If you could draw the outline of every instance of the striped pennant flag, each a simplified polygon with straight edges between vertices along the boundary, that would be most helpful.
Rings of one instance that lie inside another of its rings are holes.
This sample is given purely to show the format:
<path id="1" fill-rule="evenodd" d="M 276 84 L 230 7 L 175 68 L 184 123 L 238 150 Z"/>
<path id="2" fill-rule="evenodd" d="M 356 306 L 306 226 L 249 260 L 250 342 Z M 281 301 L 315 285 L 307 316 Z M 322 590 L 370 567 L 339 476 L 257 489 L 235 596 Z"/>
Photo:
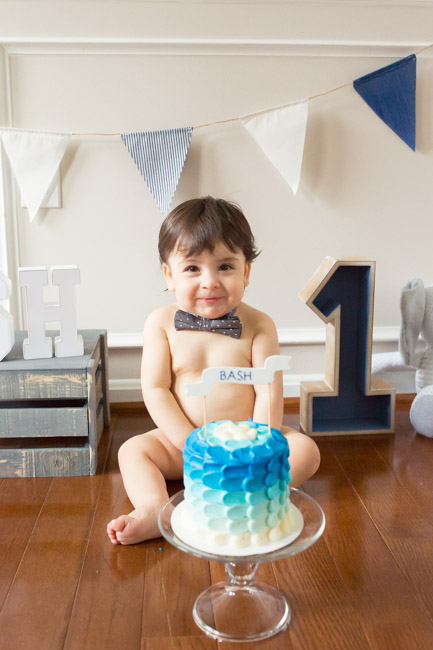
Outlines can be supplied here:
<path id="1" fill-rule="evenodd" d="M 190 144 L 193 127 L 185 127 L 165 130 L 142 132 L 137 132 L 122 134 L 122 140 L 143 177 L 164 217 L 168 214 L 173 197 L 176 190 Z"/>

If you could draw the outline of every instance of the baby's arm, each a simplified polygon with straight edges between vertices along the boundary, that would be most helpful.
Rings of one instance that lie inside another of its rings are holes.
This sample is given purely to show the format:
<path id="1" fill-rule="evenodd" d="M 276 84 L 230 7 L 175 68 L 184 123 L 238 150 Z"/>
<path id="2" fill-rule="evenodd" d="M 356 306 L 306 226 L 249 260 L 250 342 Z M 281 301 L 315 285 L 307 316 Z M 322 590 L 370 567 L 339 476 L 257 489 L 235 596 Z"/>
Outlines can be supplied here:
<path id="1" fill-rule="evenodd" d="M 141 381 L 143 397 L 149 413 L 156 425 L 178 449 L 183 450 L 186 437 L 195 428 L 181 410 L 171 390 L 172 375 L 171 370 L 171 354 L 166 332 L 164 328 L 160 310 L 151 313 L 145 323 L 143 335 L 143 352 L 141 370 Z"/>
<path id="2" fill-rule="evenodd" d="M 257 323 L 257 330 L 254 336 L 252 346 L 252 367 L 263 367 L 268 356 L 280 354 L 276 327 L 271 318 L 263 313 Z M 283 385 L 281 372 L 276 372 L 274 380 L 270 385 L 271 403 L 271 426 L 281 430 L 283 414 Z M 254 410 L 253 421 L 261 423 L 268 423 L 269 387 L 266 383 L 254 387 L 256 395 Z"/>

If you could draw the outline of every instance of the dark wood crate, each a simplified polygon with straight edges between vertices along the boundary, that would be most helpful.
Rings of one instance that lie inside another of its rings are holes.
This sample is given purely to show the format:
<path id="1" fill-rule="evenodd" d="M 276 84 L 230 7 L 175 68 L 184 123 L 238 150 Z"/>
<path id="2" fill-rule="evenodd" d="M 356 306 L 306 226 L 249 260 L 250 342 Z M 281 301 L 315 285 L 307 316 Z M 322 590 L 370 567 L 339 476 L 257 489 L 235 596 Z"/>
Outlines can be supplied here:
<path id="1" fill-rule="evenodd" d="M 24 330 L 15 333 L 16 342 L 13 349 L 0 364 L 0 477 L 61 476 L 71 476 L 95 474 L 97 463 L 97 449 L 103 430 L 109 424 L 110 416 L 108 389 L 107 334 L 105 330 L 80 330 L 84 343 L 84 355 L 75 357 L 25 360 L 22 353 L 22 343 L 27 334 Z M 49 332 L 49 336 L 56 336 L 59 332 Z"/>

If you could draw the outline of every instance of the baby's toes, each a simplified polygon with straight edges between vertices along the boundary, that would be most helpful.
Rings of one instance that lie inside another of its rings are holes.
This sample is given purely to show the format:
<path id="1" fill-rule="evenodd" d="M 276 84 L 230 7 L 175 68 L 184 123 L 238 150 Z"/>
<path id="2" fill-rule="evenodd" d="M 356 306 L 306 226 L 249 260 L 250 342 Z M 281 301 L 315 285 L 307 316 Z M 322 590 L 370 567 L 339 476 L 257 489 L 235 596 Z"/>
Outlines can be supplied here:
<path id="1" fill-rule="evenodd" d="M 125 527 L 127 523 L 125 516 L 121 516 L 111 521 L 107 524 L 107 533 L 110 539 L 113 544 L 118 544 L 120 543 L 117 537 L 118 533 L 120 533 Z"/>

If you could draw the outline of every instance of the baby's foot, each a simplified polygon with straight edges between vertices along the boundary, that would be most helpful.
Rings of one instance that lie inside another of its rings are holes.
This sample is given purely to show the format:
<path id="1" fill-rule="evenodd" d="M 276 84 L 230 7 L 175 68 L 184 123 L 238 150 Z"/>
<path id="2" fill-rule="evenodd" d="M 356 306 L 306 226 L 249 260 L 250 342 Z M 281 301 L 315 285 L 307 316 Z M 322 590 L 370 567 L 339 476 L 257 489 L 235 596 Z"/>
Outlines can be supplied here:
<path id="1" fill-rule="evenodd" d="M 159 508 L 155 509 L 135 510 L 128 515 L 122 515 L 108 523 L 107 528 L 107 533 L 112 544 L 123 544 L 121 545 L 135 544 L 143 541 L 161 536 L 157 522 L 157 517 Z"/>

